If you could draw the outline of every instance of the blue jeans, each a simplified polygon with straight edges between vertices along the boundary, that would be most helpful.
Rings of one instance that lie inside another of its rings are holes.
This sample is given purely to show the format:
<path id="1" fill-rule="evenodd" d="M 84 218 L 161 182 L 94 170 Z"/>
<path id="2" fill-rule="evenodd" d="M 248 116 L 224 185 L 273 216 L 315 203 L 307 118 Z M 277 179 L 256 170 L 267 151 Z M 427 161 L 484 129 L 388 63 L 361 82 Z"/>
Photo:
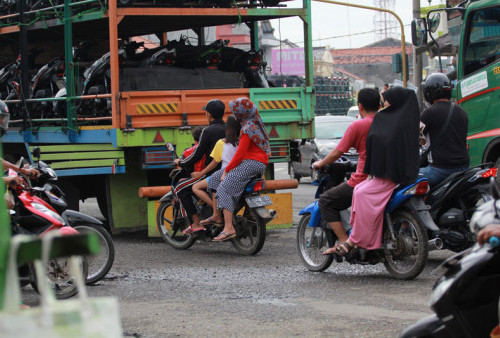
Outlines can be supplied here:
<path id="1" fill-rule="evenodd" d="M 457 168 L 438 168 L 430 166 L 420 168 L 419 174 L 422 175 L 428 179 L 428 183 L 432 189 L 434 187 L 441 182 L 453 173 L 458 172 L 464 171 L 469 169 L 469 167 Z"/>

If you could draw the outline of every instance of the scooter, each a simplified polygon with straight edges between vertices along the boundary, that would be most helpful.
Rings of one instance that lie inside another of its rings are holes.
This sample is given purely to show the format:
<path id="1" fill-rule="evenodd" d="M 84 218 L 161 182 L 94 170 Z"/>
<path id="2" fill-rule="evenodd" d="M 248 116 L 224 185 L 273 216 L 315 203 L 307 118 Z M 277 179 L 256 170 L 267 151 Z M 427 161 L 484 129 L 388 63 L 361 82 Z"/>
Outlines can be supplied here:
<path id="1" fill-rule="evenodd" d="M 429 231 L 427 236 L 431 239 L 435 239 L 436 245 L 440 248 L 459 252 L 472 246 L 476 241 L 476 235 L 470 230 L 469 223 L 473 214 L 479 205 L 492 199 L 491 195 L 489 191 L 488 181 L 491 177 L 495 177 L 497 173 L 497 168 L 493 166 L 493 163 L 485 163 L 465 171 L 452 174 L 431 190 L 425 201 L 430 207 L 429 211 L 434 221 L 439 228 L 438 232 Z"/>
<path id="2" fill-rule="evenodd" d="M 482 245 L 476 243 L 473 247 L 454 255 L 441 264 L 440 268 L 444 269 L 443 276 L 436 281 L 430 299 L 430 305 L 435 314 L 422 319 L 408 327 L 403 331 L 400 337 L 489 337 L 492 330 L 499 322 L 498 308 L 500 292 L 500 242 L 498 238 L 492 237 L 489 242 Z M 495 199 L 487 202 L 480 206 L 474 214 L 470 223 L 471 231 L 477 234 L 484 227 L 491 224 L 500 224 L 500 205 L 498 192 L 500 187 L 492 182 L 493 190 L 497 191 Z"/>
<path id="3" fill-rule="evenodd" d="M 273 205 L 269 195 L 260 195 L 265 187 L 265 181 L 258 176 L 249 182 L 237 205 L 233 217 L 233 222 L 236 232 L 236 237 L 230 240 L 234 248 L 240 253 L 247 255 L 255 255 L 261 250 L 265 242 L 266 234 L 266 224 L 275 217 L 275 211 L 271 209 L 267 211 L 266 206 Z M 206 226 L 206 230 L 187 235 L 182 232 L 190 225 L 189 219 L 181 216 L 180 204 L 175 194 L 172 192 L 180 179 L 188 176 L 184 169 L 175 169 L 170 172 L 172 190 L 160 199 L 156 217 L 157 228 L 165 242 L 177 249 L 189 249 L 198 239 L 210 241 L 219 235 L 223 228 L 213 225 Z M 207 218 L 212 215 L 212 208 L 201 201 L 193 194 L 193 201 L 201 218 Z M 173 145 L 169 145 L 168 149 L 173 149 Z M 242 209 L 243 213 L 239 214 Z"/>
<path id="4" fill-rule="evenodd" d="M 345 261 L 354 264 L 361 264 L 365 265 L 383 263 L 390 274 L 394 277 L 400 279 L 410 280 L 418 276 L 424 268 L 428 256 L 429 246 L 433 247 L 433 242 L 428 243 L 427 230 L 438 231 L 424 203 L 424 197 L 429 189 L 426 179 L 420 177 L 416 182 L 406 186 L 399 186 L 395 190 L 385 209 L 382 241 L 381 248 L 374 250 L 368 250 L 360 249 L 353 253 L 346 256 Z M 300 256 L 305 266 L 312 271 L 324 271 L 330 266 L 335 258 L 339 263 L 343 261 L 343 257 L 338 255 L 323 255 L 322 252 L 334 245 L 337 239 L 334 233 L 322 218 L 319 209 L 318 201 L 314 201 L 298 213 L 302 216 L 297 229 L 297 245 Z M 320 181 L 315 197 L 316 199 L 325 190 L 342 182 L 348 168 L 354 165 L 348 161 L 343 163 L 337 162 L 323 168 L 323 176 Z M 347 233 L 350 229 L 349 218 L 349 210 L 343 210 L 341 214 L 342 222 Z"/>
<path id="5" fill-rule="evenodd" d="M 23 184 L 8 188 L 12 197 L 11 224 L 13 234 L 32 234 L 42 236 L 51 231 L 58 231 L 63 235 L 69 235 L 80 234 L 77 230 L 68 225 L 68 218 L 71 217 L 71 213 L 58 214 L 50 205 L 40 198 L 32 194 L 32 190 L 24 180 Z M 49 260 L 47 269 L 49 282 L 55 294 L 58 299 L 69 298 L 76 294 L 78 291 L 69 270 L 69 265 L 68 258 L 58 258 Z M 37 287 L 36 276 L 32 265 L 25 265 L 20 267 L 20 277 L 22 285 L 31 284 L 37 292 Z M 88 262 L 84 258 L 83 271 L 83 276 L 87 276 L 88 268 Z M 15 171 L 9 169 L 8 176 L 18 176 Z"/>
<path id="6" fill-rule="evenodd" d="M 79 212 L 67 209 L 67 204 L 65 200 L 65 195 L 61 188 L 54 183 L 57 181 L 57 175 L 53 169 L 47 164 L 40 160 L 40 147 L 34 147 L 32 156 L 37 159 L 30 167 L 39 171 L 40 175 L 37 179 L 28 179 L 29 183 L 33 185 L 32 190 L 35 195 L 43 200 L 48 204 L 53 207 L 56 212 L 62 215 L 66 215 L 68 225 L 75 229 L 80 233 L 96 233 L 99 239 L 101 250 L 98 254 L 87 257 L 88 265 L 88 274 L 85 281 L 87 285 L 93 284 L 104 278 L 112 267 L 114 260 L 115 252 L 113 239 L 104 227 L 102 222 L 95 218 Z"/>

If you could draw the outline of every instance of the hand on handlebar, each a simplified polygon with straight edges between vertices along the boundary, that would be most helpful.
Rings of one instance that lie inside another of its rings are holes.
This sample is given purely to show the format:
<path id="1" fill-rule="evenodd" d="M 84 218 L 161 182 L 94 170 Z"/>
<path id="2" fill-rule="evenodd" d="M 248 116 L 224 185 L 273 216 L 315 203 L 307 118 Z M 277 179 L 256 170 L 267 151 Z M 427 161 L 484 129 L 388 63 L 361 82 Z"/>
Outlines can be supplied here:
<path id="1" fill-rule="evenodd" d="M 311 165 L 312 169 L 321 169 L 324 165 L 323 160 L 319 160 L 317 161 L 316 161 Z"/>
<path id="2" fill-rule="evenodd" d="M 21 177 L 17 176 L 5 176 L 7 177 L 3 177 L 5 184 L 11 187 L 15 187 L 19 185 L 22 186 L 24 186 L 24 181 Z"/>
<path id="3" fill-rule="evenodd" d="M 177 167 L 179 165 L 180 159 L 178 158 L 174 160 L 174 163 Z"/>
<path id="4" fill-rule="evenodd" d="M 495 237 L 500 238 L 500 224 L 491 224 L 482 229 L 478 234 L 478 244 L 482 244 L 488 241 L 491 237 Z"/>
<path id="5" fill-rule="evenodd" d="M 21 173 L 31 178 L 35 178 L 39 177 L 40 174 L 39 171 L 33 168 L 29 168 L 28 166 L 25 166 L 19 170 L 20 172 Z"/>

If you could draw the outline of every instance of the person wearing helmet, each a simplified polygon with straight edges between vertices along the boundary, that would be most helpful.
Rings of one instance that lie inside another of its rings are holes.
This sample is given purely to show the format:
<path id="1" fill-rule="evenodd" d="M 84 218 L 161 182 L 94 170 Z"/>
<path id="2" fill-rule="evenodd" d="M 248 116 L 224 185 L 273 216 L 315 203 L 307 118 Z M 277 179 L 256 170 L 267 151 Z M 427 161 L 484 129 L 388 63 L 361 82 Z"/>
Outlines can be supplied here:
<path id="1" fill-rule="evenodd" d="M 202 132 L 199 140 L 198 145 L 191 155 L 183 159 L 176 159 L 175 164 L 181 167 L 189 174 L 194 171 L 194 165 L 205 156 L 205 166 L 211 162 L 210 155 L 217 141 L 225 137 L 226 126 L 222 118 L 225 111 L 225 105 L 221 100 L 213 99 L 208 102 L 203 108 L 206 114 L 209 125 Z M 210 175 L 219 168 L 216 168 L 202 177 L 194 178 L 189 178 L 179 181 L 173 192 L 180 204 L 181 216 L 191 218 L 192 222 L 189 228 L 191 233 L 205 228 L 200 225 L 200 218 L 198 214 L 192 198 L 193 193 L 192 186 L 199 181 Z"/>
<path id="2" fill-rule="evenodd" d="M 28 176 L 35 177 L 39 177 L 39 172 L 35 169 L 25 167 L 21 168 L 3 159 L 1 159 L 4 170 L 8 170 L 10 169 Z M 10 118 L 10 115 L 8 107 L 4 102 L 0 100 L 0 127 L 2 134 L 7 131 Z M 14 185 L 22 183 L 22 179 L 16 175 L 11 177 L 4 177 L 3 179 L 6 185 Z"/>
<path id="3" fill-rule="evenodd" d="M 433 187 L 450 175 L 455 172 L 467 170 L 469 166 L 469 157 L 466 140 L 468 129 L 468 117 L 466 111 L 459 106 L 450 101 L 452 85 L 450 80 L 445 74 L 439 73 L 435 73 L 428 76 L 422 86 L 424 98 L 431 106 L 423 111 L 421 118 L 424 135 L 429 142 L 427 154 L 428 165 L 420 169 L 420 173 L 427 178 L 430 186 Z"/>

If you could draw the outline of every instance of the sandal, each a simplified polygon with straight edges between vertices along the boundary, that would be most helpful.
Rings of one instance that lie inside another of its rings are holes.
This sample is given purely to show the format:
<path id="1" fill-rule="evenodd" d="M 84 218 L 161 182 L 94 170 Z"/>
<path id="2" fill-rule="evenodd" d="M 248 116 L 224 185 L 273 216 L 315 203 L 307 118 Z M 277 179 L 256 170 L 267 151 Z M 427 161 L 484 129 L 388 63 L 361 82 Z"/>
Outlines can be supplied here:
<path id="1" fill-rule="evenodd" d="M 236 233 L 230 234 L 226 232 L 222 231 L 218 236 L 213 239 L 214 242 L 223 242 L 231 239 L 236 237 Z"/>
<path id="2" fill-rule="evenodd" d="M 347 241 L 343 243 L 336 246 L 335 254 L 336 252 L 336 254 L 344 257 L 349 255 L 357 251 L 357 247 L 354 246 L 350 244 Z"/>
<path id="3" fill-rule="evenodd" d="M 217 222 L 213 220 L 211 216 L 210 217 L 204 220 L 200 221 L 200 225 L 205 226 L 209 225 L 213 225 L 217 227 L 221 227 L 225 225 L 224 224 L 223 222 Z"/>
<path id="4" fill-rule="evenodd" d="M 185 229 L 183 230 L 183 234 L 190 235 L 188 234 L 193 234 L 197 232 L 206 230 L 206 228 L 202 226 L 202 227 L 194 229 L 192 225 L 190 225 Z"/>

